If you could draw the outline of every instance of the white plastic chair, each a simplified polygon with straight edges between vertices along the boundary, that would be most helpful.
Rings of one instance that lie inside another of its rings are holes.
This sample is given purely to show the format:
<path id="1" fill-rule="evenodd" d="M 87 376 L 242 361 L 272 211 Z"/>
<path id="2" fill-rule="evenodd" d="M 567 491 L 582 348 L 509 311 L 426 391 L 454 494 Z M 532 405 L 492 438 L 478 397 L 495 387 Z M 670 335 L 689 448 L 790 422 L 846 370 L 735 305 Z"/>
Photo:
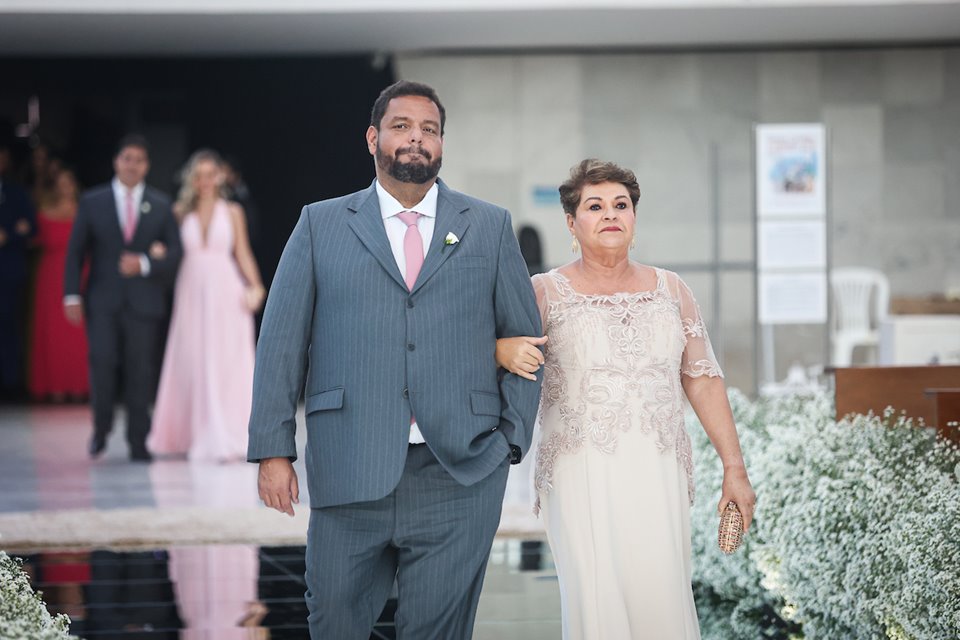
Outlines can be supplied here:
<path id="1" fill-rule="evenodd" d="M 889 302 L 889 281 L 883 273 L 875 269 L 852 267 L 832 269 L 830 278 L 833 297 L 833 319 L 831 336 L 833 348 L 833 366 L 847 366 L 851 365 L 854 349 L 858 346 L 867 346 L 877 350 L 879 346 L 879 324 L 888 316 Z"/>

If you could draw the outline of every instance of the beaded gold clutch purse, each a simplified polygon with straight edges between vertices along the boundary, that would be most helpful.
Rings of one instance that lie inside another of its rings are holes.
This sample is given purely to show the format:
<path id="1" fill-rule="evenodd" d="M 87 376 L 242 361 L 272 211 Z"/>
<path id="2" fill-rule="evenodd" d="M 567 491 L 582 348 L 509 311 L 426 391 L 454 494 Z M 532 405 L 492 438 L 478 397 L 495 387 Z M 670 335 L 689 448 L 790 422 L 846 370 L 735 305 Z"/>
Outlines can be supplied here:
<path id="1" fill-rule="evenodd" d="M 722 513 L 719 526 L 718 537 L 718 545 L 721 551 L 726 554 L 732 554 L 740 547 L 743 537 L 743 517 L 735 503 L 729 502 Z"/>

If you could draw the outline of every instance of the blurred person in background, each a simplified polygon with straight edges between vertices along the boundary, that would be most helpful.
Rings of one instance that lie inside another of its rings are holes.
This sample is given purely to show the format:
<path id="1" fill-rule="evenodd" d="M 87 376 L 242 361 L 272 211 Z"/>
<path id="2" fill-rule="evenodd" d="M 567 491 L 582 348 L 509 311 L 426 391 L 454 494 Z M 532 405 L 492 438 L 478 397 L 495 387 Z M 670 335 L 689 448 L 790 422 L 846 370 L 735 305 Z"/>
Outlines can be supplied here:
<path id="1" fill-rule="evenodd" d="M 29 161 L 21 163 L 20 171 L 20 175 L 24 185 L 32 192 L 34 187 L 37 183 L 42 181 L 46 174 L 48 165 L 50 158 L 50 152 L 47 143 L 42 139 L 35 139 L 30 147 L 29 154 Z"/>
<path id="2" fill-rule="evenodd" d="M 244 212 L 248 235 L 255 255 L 259 255 L 257 251 L 260 237 L 259 216 L 259 210 L 253 199 L 249 188 L 244 179 L 241 166 L 238 159 L 230 154 L 222 157 L 224 176 L 224 198 L 238 204 Z"/>
<path id="3" fill-rule="evenodd" d="M 497 364 L 517 375 L 535 379 L 534 373 L 543 365 L 543 388 L 540 410 L 541 439 L 537 451 L 535 486 L 560 583 L 563 639 L 644 639 L 699 640 L 700 632 L 691 583 L 690 505 L 694 497 L 691 443 L 685 428 L 684 397 L 690 402 L 723 463 L 724 476 L 718 511 L 735 502 L 749 528 L 756 498 L 747 475 L 721 372 L 692 291 L 675 273 L 629 260 L 636 227 L 636 208 L 640 192 L 634 173 L 612 163 L 589 159 L 575 166 L 559 189 L 574 252 L 582 258 L 532 278 L 546 338 L 507 338 L 497 341 Z M 544 353 L 537 347 L 549 339 Z"/>
<path id="4" fill-rule="evenodd" d="M 26 165 L 26 184 L 30 191 L 31 197 L 37 210 L 45 208 L 58 198 L 56 182 L 62 167 L 62 162 L 59 157 L 52 155 L 49 147 L 46 143 L 40 142 L 30 151 L 30 160 Z"/>
<path id="5" fill-rule="evenodd" d="M 255 349 L 253 315 L 264 302 L 265 292 L 251 248 L 242 207 L 224 198 L 225 176 L 222 161 L 216 152 L 204 149 L 193 153 L 184 170 L 181 190 L 175 207 L 184 254 L 174 292 L 174 304 L 148 448 L 155 454 L 187 454 L 190 459 L 226 462 L 246 460 L 247 428 L 251 404 Z"/>
<path id="6" fill-rule="evenodd" d="M 168 196 L 144 183 L 150 166 L 147 140 L 140 135 L 128 135 L 120 141 L 113 163 L 116 176 L 111 182 L 91 189 L 81 196 L 68 247 L 64 283 L 64 311 L 69 321 L 78 326 L 85 321 L 88 338 L 94 429 L 89 448 L 90 455 L 95 458 L 103 452 L 113 424 L 119 382 L 122 378 L 126 413 L 126 433 L 131 461 L 148 462 L 152 459 L 145 445 L 150 426 L 149 408 L 155 394 L 158 365 L 158 346 L 168 305 L 168 293 L 175 276 L 181 254 L 179 232 Z M 89 275 L 85 290 L 81 289 L 81 275 L 85 261 L 89 261 Z"/>
<path id="7" fill-rule="evenodd" d="M 544 272 L 544 267 L 541 242 L 538 232 L 534 226 L 525 225 L 519 228 L 518 233 L 518 242 L 530 276 Z"/>
<path id="8" fill-rule="evenodd" d="M 260 218 L 260 211 L 244 178 L 240 162 L 236 156 L 223 155 L 223 162 L 225 181 L 225 197 L 241 206 L 246 219 L 248 235 L 252 252 L 258 263 L 263 263 L 263 239 L 261 235 Z M 254 315 L 255 327 L 255 336 L 259 336 L 259 329 L 263 314 L 259 311 Z"/>
<path id="9" fill-rule="evenodd" d="M 12 137 L 0 130 L 0 398 L 19 401 L 24 393 L 24 362 L 23 358 L 25 293 L 28 272 L 27 257 L 28 248 L 36 229 L 34 209 L 26 190 L 12 181 L 11 174 Z"/>
<path id="10" fill-rule="evenodd" d="M 86 397 L 89 391 L 88 352 L 86 335 L 83 325 L 68 322 L 63 311 L 64 278 L 69 240 L 77 211 L 78 183 L 74 172 L 68 168 L 62 168 L 57 175 L 51 197 L 45 197 L 37 216 L 38 229 L 35 243 L 40 252 L 35 286 L 32 345 L 30 363 L 29 392 L 35 400 L 49 399 L 55 402 Z"/>

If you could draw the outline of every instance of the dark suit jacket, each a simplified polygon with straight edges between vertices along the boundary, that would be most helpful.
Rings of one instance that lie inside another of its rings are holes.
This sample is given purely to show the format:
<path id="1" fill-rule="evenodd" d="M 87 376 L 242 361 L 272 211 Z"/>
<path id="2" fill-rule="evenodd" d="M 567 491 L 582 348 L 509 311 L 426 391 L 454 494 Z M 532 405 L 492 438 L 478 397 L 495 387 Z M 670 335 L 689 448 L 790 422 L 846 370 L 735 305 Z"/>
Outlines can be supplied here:
<path id="1" fill-rule="evenodd" d="M 145 317 L 159 318 L 165 315 L 168 302 L 168 293 L 174 282 L 182 251 L 178 226 L 172 213 L 170 199 L 162 193 L 148 186 L 143 194 L 143 202 L 149 205 L 147 213 L 142 210 L 134 236 L 128 246 L 124 241 L 111 184 L 106 184 L 87 191 L 81 197 L 69 244 L 65 272 L 65 295 L 81 295 L 81 273 L 85 256 L 90 258 L 89 280 L 84 295 L 86 313 L 108 313 L 126 309 Z M 122 277 L 117 266 L 123 250 L 148 255 L 153 242 L 162 242 L 166 248 L 166 256 L 161 259 L 150 258 L 150 276 Z"/>
<path id="2" fill-rule="evenodd" d="M 0 227 L 7 236 L 6 242 L 0 248 L 0 279 L 7 281 L 23 281 L 27 274 L 27 254 L 28 244 L 37 229 L 34 209 L 25 190 L 5 178 L 0 185 Z M 15 228 L 21 219 L 27 220 L 30 226 L 30 233 L 25 236 L 18 234 Z"/>
<path id="3" fill-rule="evenodd" d="M 486 477 L 506 461 L 512 445 L 525 454 L 530 446 L 541 384 L 508 374 L 499 379 L 494 354 L 497 337 L 541 334 L 541 318 L 507 210 L 451 190 L 440 181 L 435 229 L 427 255 L 412 292 L 404 284 L 386 234 L 374 185 L 352 195 L 307 205 L 283 252 L 267 303 L 257 353 L 248 458 L 296 457 L 295 412 L 306 377 L 307 471 L 311 506 L 317 507 L 380 499 L 398 484 L 407 456 L 411 409 L 428 445 L 450 475 L 467 487 Z"/>

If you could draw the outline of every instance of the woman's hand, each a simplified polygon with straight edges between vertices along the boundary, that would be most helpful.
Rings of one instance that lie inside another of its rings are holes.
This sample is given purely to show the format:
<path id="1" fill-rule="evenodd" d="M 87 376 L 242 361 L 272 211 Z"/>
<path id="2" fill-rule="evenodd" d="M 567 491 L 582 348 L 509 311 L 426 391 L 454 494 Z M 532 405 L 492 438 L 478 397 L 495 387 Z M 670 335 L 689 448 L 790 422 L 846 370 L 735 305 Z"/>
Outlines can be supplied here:
<path id="1" fill-rule="evenodd" d="M 753 518 L 756 501 L 756 496 L 748 477 L 745 468 L 741 467 L 725 468 L 722 486 L 722 495 L 718 507 L 718 514 L 722 513 L 728 502 L 735 502 L 744 520 L 744 532 L 748 531 Z"/>
<path id="2" fill-rule="evenodd" d="M 265 298 L 266 292 L 263 286 L 259 285 L 253 285 L 247 287 L 245 291 L 245 302 L 248 309 L 254 313 L 260 310 Z"/>
<path id="3" fill-rule="evenodd" d="M 163 260 L 167 254 L 167 250 L 165 245 L 162 242 L 156 241 L 151 244 L 149 249 L 148 254 L 151 259 L 158 260 Z"/>
<path id="4" fill-rule="evenodd" d="M 547 336 L 537 337 L 520 336 L 511 338 L 502 338 L 497 340 L 496 349 L 496 361 L 498 365 L 508 371 L 526 379 L 535 381 L 537 379 L 534 374 L 544 362 L 543 352 L 537 347 L 547 342 Z"/>

